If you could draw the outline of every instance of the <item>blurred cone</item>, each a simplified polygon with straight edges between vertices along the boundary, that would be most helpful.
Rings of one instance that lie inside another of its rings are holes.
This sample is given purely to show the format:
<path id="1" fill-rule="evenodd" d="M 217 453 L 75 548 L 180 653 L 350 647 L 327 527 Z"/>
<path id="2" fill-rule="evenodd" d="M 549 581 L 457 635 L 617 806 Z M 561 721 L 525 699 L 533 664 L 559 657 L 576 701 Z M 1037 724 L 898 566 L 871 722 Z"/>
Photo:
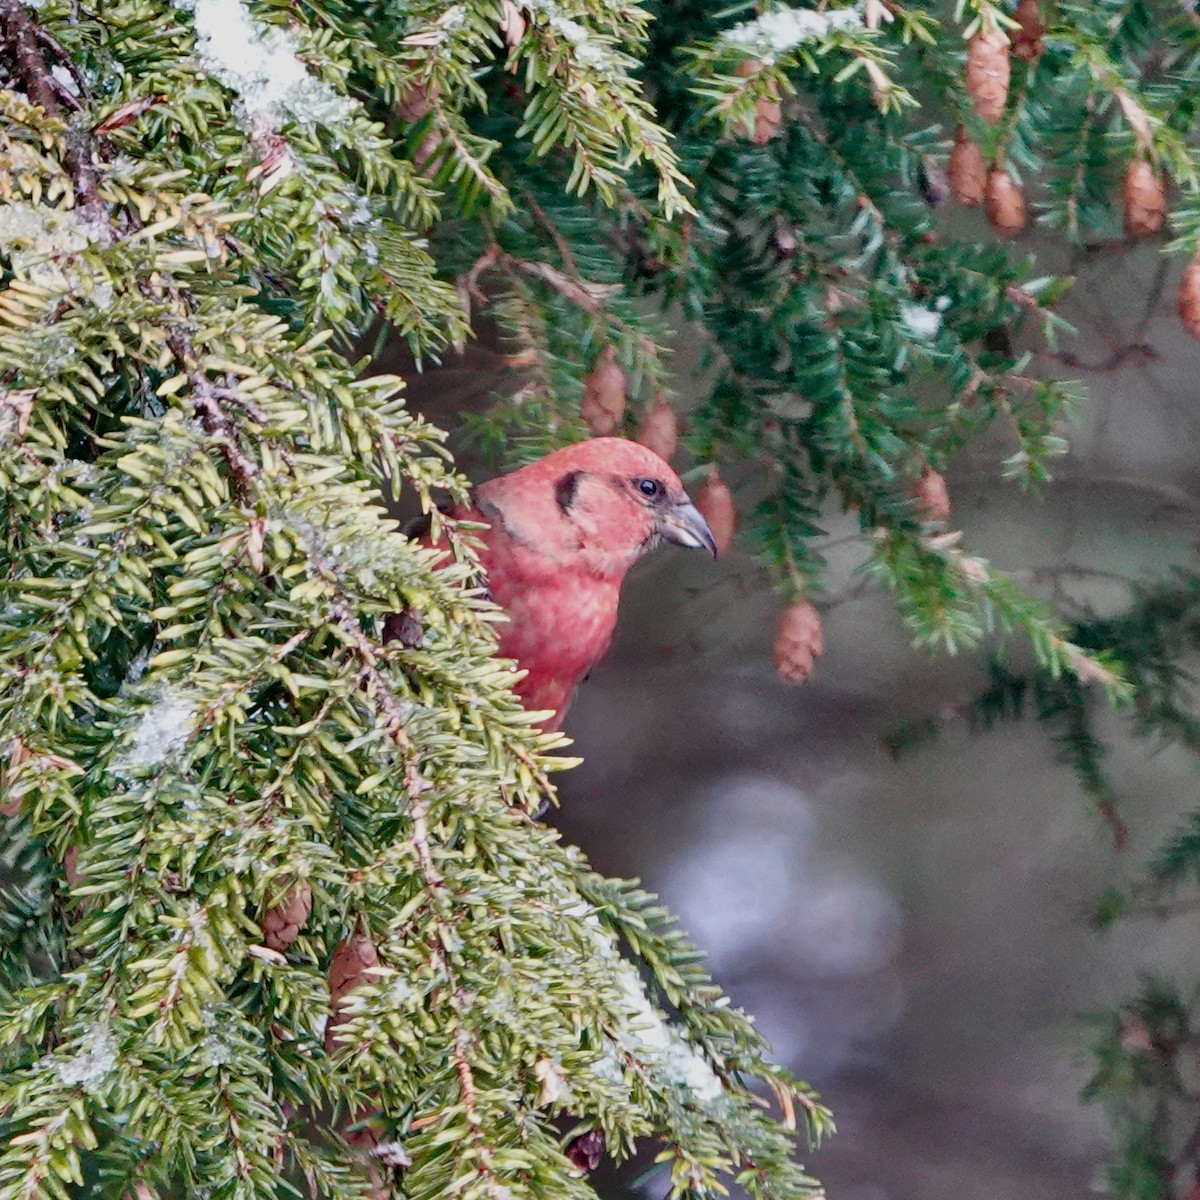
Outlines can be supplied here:
<path id="1" fill-rule="evenodd" d="M 312 907 L 312 889 L 306 881 L 300 880 L 291 887 L 279 903 L 268 908 L 261 919 L 265 944 L 273 950 L 284 951 L 294 943 L 308 918 Z"/>
<path id="2" fill-rule="evenodd" d="M 623 416 L 625 407 L 625 374 L 615 360 L 615 350 L 610 346 L 606 346 L 599 357 L 598 361 L 584 381 L 584 393 L 581 403 L 581 414 L 593 436 L 608 436 L 618 428 Z"/>
<path id="3" fill-rule="evenodd" d="M 777 135 L 782 125 L 782 109 L 777 88 L 773 83 L 767 94 L 757 101 L 753 122 L 747 136 L 752 143 L 759 145 L 765 144 Z M 762 70 L 764 64 L 758 60 L 748 60 L 738 65 L 737 73 L 742 76 L 752 76 Z"/>
<path id="4" fill-rule="evenodd" d="M 931 522 L 948 523 L 951 513 L 951 505 L 947 485 L 943 475 L 927 467 L 913 490 L 919 512 L 923 520 Z"/>
<path id="5" fill-rule="evenodd" d="M 1178 311 L 1185 327 L 1194 338 L 1200 340 L 1200 250 L 1186 268 L 1178 293 Z"/>
<path id="6" fill-rule="evenodd" d="M 1024 62 L 1030 63 L 1039 58 L 1044 48 L 1043 39 L 1046 27 L 1041 20 L 1039 0 L 1021 0 L 1013 14 L 1019 27 L 1010 34 L 1012 55 Z"/>
<path id="7" fill-rule="evenodd" d="M 651 408 L 644 419 L 637 435 L 637 441 L 668 461 L 672 458 L 677 448 L 678 436 L 678 420 L 672 407 L 660 398 Z"/>
<path id="8" fill-rule="evenodd" d="M 1002 116 L 1007 102 L 1010 77 L 1009 46 L 1003 35 L 994 29 L 977 33 L 969 42 L 966 69 L 966 86 L 977 112 L 985 121 L 995 122 Z"/>
<path id="9" fill-rule="evenodd" d="M 354 988 L 371 980 L 367 970 L 378 965 L 379 961 L 376 949 L 372 941 L 363 934 L 355 934 L 337 947 L 330 964 L 328 977 L 331 1013 L 325 1029 L 325 1047 L 327 1052 L 332 1052 L 336 1044 L 334 1034 L 342 1019 L 342 1000 Z"/>
<path id="10" fill-rule="evenodd" d="M 780 616 L 773 651 L 774 663 L 779 676 L 787 683 L 802 683 L 812 674 L 816 659 L 823 653 L 824 639 L 820 614 L 809 601 L 797 601 L 784 609 Z"/>
<path id="11" fill-rule="evenodd" d="M 961 127 L 957 131 L 955 144 L 950 157 L 948 171 L 951 190 L 959 203 L 965 206 L 977 206 L 984 202 L 987 180 L 987 167 L 981 148 L 969 138 Z"/>
<path id="12" fill-rule="evenodd" d="M 736 508 L 732 492 L 720 477 L 718 467 L 714 463 L 708 476 L 696 495 L 695 505 L 707 522 L 714 538 L 718 555 L 724 554 L 731 544 L 735 534 L 737 522 Z"/>
<path id="13" fill-rule="evenodd" d="M 1124 220 L 1126 231 L 1130 237 L 1143 237 L 1158 233 L 1164 225 L 1167 212 L 1166 189 L 1162 175 L 1148 161 L 1139 157 L 1129 162 L 1124 178 Z"/>
<path id="14" fill-rule="evenodd" d="M 996 166 L 988 173 L 985 203 L 987 215 L 994 230 L 1002 236 L 1009 237 L 1021 231 L 1026 225 L 1026 210 L 1023 190 L 1006 170 Z"/>

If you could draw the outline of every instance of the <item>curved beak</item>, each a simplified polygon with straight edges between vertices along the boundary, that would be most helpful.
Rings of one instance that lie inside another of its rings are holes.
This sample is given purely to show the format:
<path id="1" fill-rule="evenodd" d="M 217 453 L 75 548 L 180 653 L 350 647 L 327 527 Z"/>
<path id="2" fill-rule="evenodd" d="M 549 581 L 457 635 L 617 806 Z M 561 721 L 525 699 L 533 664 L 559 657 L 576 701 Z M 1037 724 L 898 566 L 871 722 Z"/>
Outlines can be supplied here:
<path id="1" fill-rule="evenodd" d="M 687 499 L 668 507 L 660 516 L 657 527 L 660 535 L 664 540 L 686 548 L 707 550 L 714 558 L 717 554 L 717 545 L 708 524 L 697 508 Z"/>

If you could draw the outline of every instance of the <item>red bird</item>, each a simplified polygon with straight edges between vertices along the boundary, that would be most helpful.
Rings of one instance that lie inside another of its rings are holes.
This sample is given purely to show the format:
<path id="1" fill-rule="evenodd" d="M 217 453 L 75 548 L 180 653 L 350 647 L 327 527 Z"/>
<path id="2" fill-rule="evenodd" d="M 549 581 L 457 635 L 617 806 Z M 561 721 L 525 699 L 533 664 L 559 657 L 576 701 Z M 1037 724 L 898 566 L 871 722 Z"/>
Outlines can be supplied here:
<path id="1" fill-rule="evenodd" d="M 557 730 L 577 686 L 609 649 L 616 622 L 620 585 L 631 565 L 662 541 L 717 554 L 713 534 L 669 465 L 645 446 L 618 437 L 589 439 L 554 452 L 528 466 L 486 482 L 475 489 L 473 506 L 451 510 L 452 517 L 488 523 L 480 556 L 493 600 L 507 612 L 508 620 L 499 627 L 499 654 L 515 660 L 527 673 L 515 688 L 527 710 L 553 713 L 541 723 L 544 730 Z"/>

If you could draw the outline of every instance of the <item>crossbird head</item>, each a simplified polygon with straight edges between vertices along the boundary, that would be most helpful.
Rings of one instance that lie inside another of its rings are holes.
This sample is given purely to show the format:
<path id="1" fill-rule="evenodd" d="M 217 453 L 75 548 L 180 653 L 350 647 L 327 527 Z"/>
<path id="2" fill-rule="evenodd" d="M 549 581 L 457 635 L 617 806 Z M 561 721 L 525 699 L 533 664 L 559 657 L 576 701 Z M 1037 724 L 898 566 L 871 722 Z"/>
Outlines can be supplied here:
<path id="1" fill-rule="evenodd" d="M 619 580 L 636 560 L 663 541 L 716 555 L 716 544 L 708 524 L 687 495 L 678 476 L 666 462 L 648 448 L 625 438 L 593 438 L 558 450 L 528 466 L 480 486 L 475 500 L 486 519 L 498 522 L 511 538 L 553 562 L 558 568 Z"/>

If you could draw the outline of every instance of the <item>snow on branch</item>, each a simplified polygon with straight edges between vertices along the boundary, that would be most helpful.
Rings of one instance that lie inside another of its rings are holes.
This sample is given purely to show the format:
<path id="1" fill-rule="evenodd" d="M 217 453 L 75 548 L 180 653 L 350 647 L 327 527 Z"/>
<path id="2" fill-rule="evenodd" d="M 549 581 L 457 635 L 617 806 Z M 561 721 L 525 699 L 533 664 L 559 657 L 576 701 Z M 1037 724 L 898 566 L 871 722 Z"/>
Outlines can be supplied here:
<path id="1" fill-rule="evenodd" d="M 312 76 L 297 55 L 296 39 L 283 29 L 256 24 L 244 0 L 181 0 L 180 7 L 192 11 L 197 37 L 196 50 L 202 67 L 237 94 L 247 113 L 251 129 L 259 134 L 278 130 L 287 118 L 303 124 L 319 124 L 331 127 L 343 122 L 356 110 L 357 102 L 342 94 L 325 81 Z"/>

